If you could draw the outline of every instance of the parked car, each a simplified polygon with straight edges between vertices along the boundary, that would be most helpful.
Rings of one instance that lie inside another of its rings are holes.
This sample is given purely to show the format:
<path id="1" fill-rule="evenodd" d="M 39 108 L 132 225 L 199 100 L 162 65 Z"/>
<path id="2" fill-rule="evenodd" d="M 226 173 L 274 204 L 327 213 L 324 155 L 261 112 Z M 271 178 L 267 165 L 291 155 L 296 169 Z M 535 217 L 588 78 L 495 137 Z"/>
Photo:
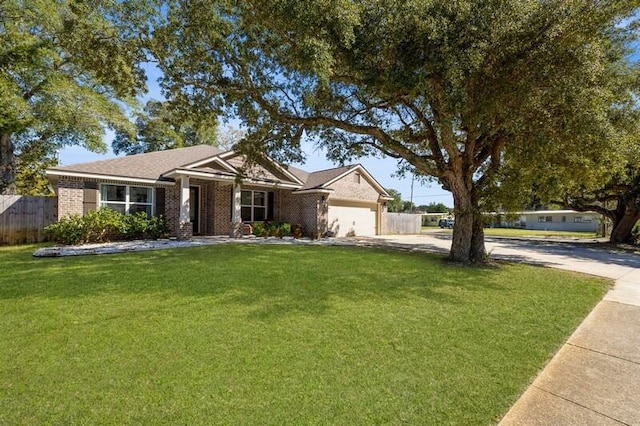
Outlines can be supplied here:
<path id="1" fill-rule="evenodd" d="M 455 225 L 455 220 L 453 219 L 440 219 L 440 220 L 438 223 L 439 227 L 444 229 L 445 228 L 453 228 Z"/>

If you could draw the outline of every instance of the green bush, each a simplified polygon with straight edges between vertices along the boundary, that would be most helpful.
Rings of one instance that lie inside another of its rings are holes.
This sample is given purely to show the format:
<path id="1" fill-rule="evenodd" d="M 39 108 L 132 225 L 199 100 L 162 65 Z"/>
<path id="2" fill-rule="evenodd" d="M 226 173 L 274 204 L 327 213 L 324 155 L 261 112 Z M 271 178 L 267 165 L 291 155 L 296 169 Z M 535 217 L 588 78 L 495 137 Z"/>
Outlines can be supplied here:
<path id="1" fill-rule="evenodd" d="M 86 234 L 85 238 L 86 242 L 95 243 L 122 240 L 126 233 L 125 215 L 108 208 L 104 208 L 94 211 L 89 211 L 83 218 L 85 225 Z"/>
<path id="2" fill-rule="evenodd" d="M 291 224 L 286 222 L 273 222 L 265 221 L 263 222 L 255 222 L 252 224 L 253 228 L 253 233 L 255 236 L 264 237 L 274 236 L 280 238 L 282 238 L 287 235 L 291 235 Z"/>
<path id="3" fill-rule="evenodd" d="M 264 224 L 260 222 L 255 222 L 252 224 L 253 230 L 253 235 L 260 237 L 264 235 L 263 234 L 265 230 Z"/>
<path id="4" fill-rule="evenodd" d="M 149 220 L 145 212 L 137 212 L 133 214 L 125 215 L 123 219 L 124 227 L 122 235 L 123 239 L 130 240 L 142 238 L 147 234 L 149 227 Z"/>
<path id="5" fill-rule="evenodd" d="M 166 222 L 162 216 L 155 216 L 148 220 L 146 213 L 140 212 L 129 215 L 125 215 L 114 210 L 107 208 L 89 212 L 83 217 L 76 215 L 65 218 L 54 224 L 48 226 L 44 229 L 50 239 L 59 244 L 72 245 L 87 243 L 95 243 L 150 238 L 156 239 L 168 236 L 168 229 Z"/>
<path id="6" fill-rule="evenodd" d="M 638 221 L 634 226 L 632 233 L 633 244 L 638 245 L 640 245 L 640 221 Z"/>
<path id="7" fill-rule="evenodd" d="M 48 226 L 44 229 L 50 240 L 51 240 L 59 244 L 70 245 L 77 245 L 85 242 L 86 231 L 83 219 L 80 215 L 72 215 Z"/>
<path id="8" fill-rule="evenodd" d="M 169 228 L 163 216 L 154 216 L 148 221 L 147 232 L 147 237 L 153 239 L 166 238 L 169 234 Z"/>

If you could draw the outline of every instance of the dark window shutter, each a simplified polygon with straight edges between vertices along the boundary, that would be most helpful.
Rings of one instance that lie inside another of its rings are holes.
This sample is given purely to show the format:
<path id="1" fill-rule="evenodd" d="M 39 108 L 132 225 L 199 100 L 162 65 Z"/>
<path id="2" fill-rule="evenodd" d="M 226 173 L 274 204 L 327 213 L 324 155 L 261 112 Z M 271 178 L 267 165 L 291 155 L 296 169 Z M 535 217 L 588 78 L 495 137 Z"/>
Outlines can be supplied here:
<path id="1" fill-rule="evenodd" d="M 165 213 L 165 188 L 155 188 L 155 215 L 164 215 Z"/>
<path id="2" fill-rule="evenodd" d="M 271 221 L 274 220 L 274 192 L 268 192 L 267 197 L 267 214 L 266 218 Z"/>
<path id="3" fill-rule="evenodd" d="M 83 214 L 87 214 L 89 211 L 93 211 L 97 210 L 97 190 L 98 186 L 97 182 L 90 182 L 84 181 L 83 198 Z"/>

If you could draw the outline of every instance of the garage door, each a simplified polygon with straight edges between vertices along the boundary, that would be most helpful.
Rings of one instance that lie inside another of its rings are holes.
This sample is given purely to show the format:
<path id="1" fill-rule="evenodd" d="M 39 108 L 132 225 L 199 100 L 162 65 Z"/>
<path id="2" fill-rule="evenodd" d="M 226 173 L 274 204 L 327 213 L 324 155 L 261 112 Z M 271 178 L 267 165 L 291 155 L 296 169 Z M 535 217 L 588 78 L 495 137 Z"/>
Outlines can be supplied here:
<path id="1" fill-rule="evenodd" d="M 330 230 L 333 231 L 335 236 L 372 236 L 376 235 L 376 227 L 377 205 L 363 206 L 354 207 L 353 206 L 329 205 L 328 214 L 328 225 Z"/>

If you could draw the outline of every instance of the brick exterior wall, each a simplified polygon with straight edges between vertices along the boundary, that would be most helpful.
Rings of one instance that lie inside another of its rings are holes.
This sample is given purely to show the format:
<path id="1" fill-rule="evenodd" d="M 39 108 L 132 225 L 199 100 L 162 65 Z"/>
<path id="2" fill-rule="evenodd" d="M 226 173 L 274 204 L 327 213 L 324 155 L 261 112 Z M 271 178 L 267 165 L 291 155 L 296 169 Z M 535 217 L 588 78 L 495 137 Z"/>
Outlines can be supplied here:
<path id="1" fill-rule="evenodd" d="M 360 175 L 360 184 L 356 180 L 356 172 L 352 172 L 330 186 L 334 191 L 331 195 L 332 198 L 345 200 L 377 203 L 380 195 L 376 189 L 368 182 L 364 175 Z"/>
<path id="2" fill-rule="evenodd" d="M 59 180 L 57 184 L 58 206 L 58 220 L 75 214 L 79 215 L 83 215 L 84 181 L 79 178 L 65 178 Z"/>
<path id="3" fill-rule="evenodd" d="M 335 193 L 328 195 L 319 193 L 293 194 L 291 190 L 245 186 L 242 188 L 272 192 L 274 196 L 273 204 L 275 221 L 301 225 L 305 235 L 323 235 L 327 230 L 329 198 L 360 200 L 366 202 L 378 202 L 379 193 L 361 176 L 360 184 L 356 183 L 352 173 L 331 186 Z M 200 235 L 229 235 L 231 224 L 231 209 L 233 185 L 227 183 L 206 181 L 192 179 L 189 184 L 200 187 Z M 61 178 L 57 185 L 59 219 L 73 214 L 83 215 L 84 181 L 80 178 Z M 197 231 L 179 223 L 180 207 L 180 182 L 174 185 L 165 187 L 165 197 L 164 214 L 171 236 L 185 238 L 192 232 Z M 386 233 L 386 207 L 381 206 L 380 227 L 382 233 Z M 97 182 L 127 185 L 149 186 L 135 183 L 108 181 Z"/>
<path id="4" fill-rule="evenodd" d="M 193 235 L 193 230 L 192 223 L 190 222 L 181 222 L 183 223 L 179 223 L 176 233 L 176 238 L 179 240 L 190 240 Z"/>
<path id="5" fill-rule="evenodd" d="M 180 200 L 180 190 L 179 184 L 165 188 L 165 220 L 172 236 L 177 236 L 179 228 Z"/>
<path id="6" fill-rule="evenodd" d="M 229 235 L 231 224 L 231 209 L 233 185 L 221 183 L 222 182 L 214 182 L 213 191 L 213 210 L 211 214 L 213 218 L 213 235 Z"/>
<path id="7" fill-rule="evenodd" d="M 319 222 L 320 216 L 319 212 L 322 204 L 322 194 L 313 193 L 309 194 L 292 195 L 297 199 L 297 223 L 301 224 L 305 235 L 319 234 L 320 236 L 326 229 L 326 215 L 324 221 L 324 229 L 320 228 L 321 223 Z"/>

